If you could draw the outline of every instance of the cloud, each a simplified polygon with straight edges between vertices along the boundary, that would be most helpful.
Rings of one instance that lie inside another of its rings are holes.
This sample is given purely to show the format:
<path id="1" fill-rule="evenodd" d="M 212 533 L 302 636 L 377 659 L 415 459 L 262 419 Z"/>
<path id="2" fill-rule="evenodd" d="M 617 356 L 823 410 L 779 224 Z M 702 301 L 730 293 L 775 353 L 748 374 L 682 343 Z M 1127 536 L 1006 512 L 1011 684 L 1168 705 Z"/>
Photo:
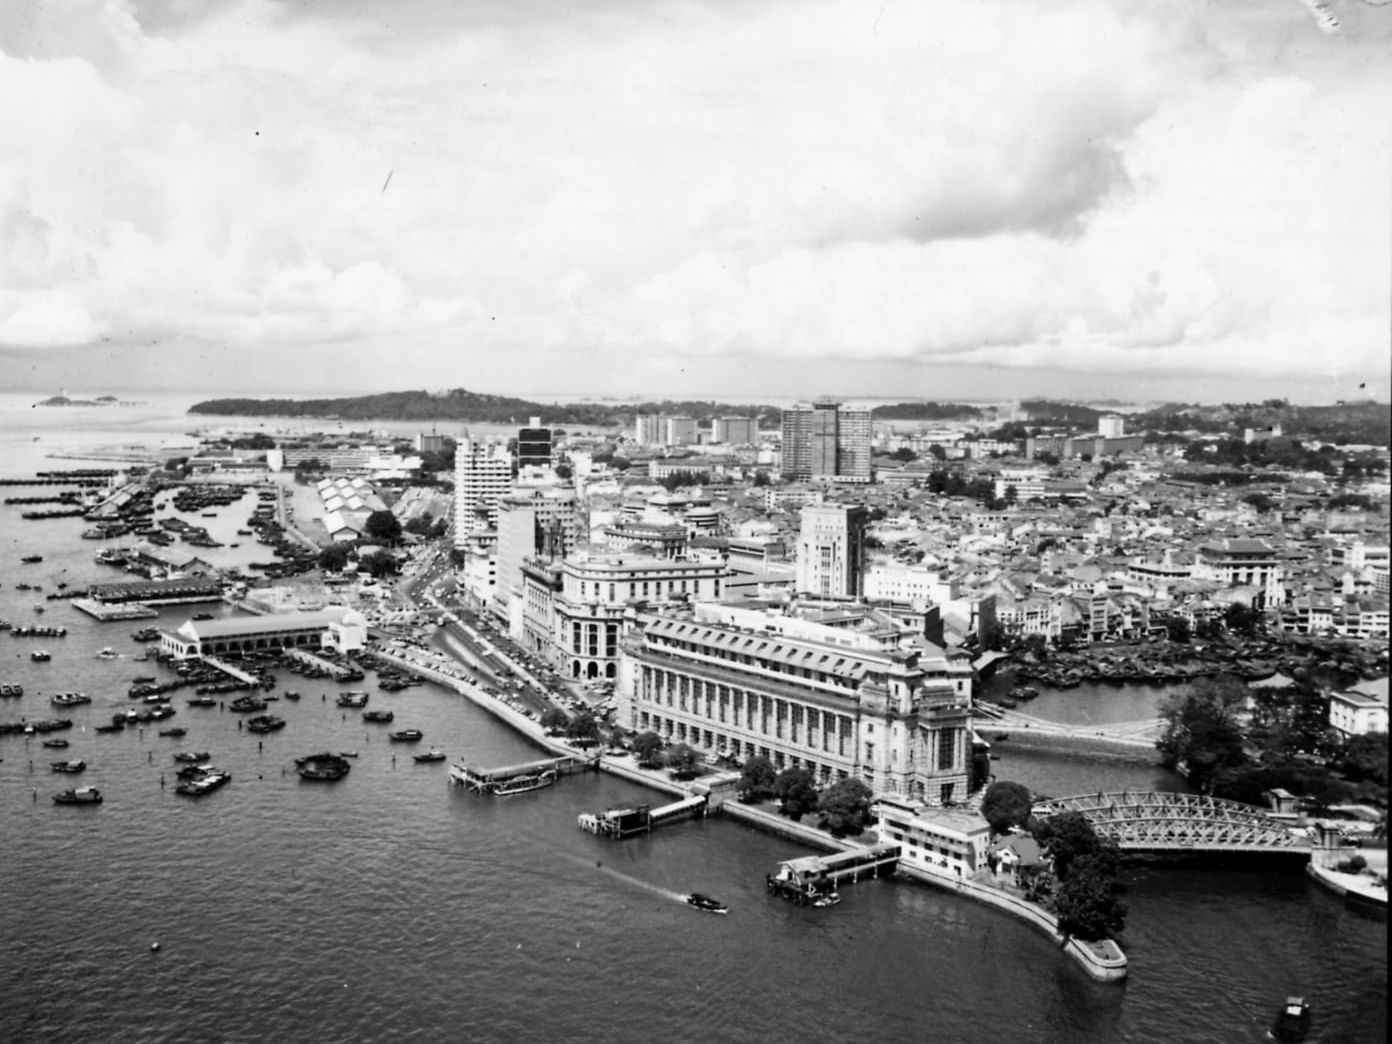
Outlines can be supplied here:
<path id="1" fill-rule="evenodd" d="M 1299 4 L 1073 1 L 1044 5 L 968 0 L 956 4 L 740 3 L 474 4 L 299 4 L 237 0 L 208 5 L 69 0 L 0 10 L 0 263 L 0 346 L 177 340 L 290 353 L 307 344 L 342 344 L 345 369 L 385 348 L 417 350 L 416 368 L 455 379 L 459 354 L 546 351 L 553 384 L 593 371 L 595 354 L 664 353 L 670 360 L 748 358 L 1070 369 L 1080 373 L 1233 376 L 1256 365 L 1269 375 L 1387 370 L 1391 149 L 1382 106 L 1392 75 L 1377 59 L 1392 35 L 1392 15 L 1374 8 L 1341 12 L 1341 34 L 1322 35 Z"/>

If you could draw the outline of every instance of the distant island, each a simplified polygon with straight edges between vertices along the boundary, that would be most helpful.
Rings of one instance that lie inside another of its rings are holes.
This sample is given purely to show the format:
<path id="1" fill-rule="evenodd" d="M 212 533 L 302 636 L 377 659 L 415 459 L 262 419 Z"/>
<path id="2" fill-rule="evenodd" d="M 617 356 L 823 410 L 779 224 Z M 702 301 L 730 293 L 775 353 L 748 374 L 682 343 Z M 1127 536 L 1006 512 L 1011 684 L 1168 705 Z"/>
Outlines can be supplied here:
<path id="1" fill-rule="evenodd" d="M 406 391 L 327 399 L 275 399 L 231 398 L 204 400 L 188 408 L 191 415 L 306 418 L 341 421 L 446 421 L 522 425 L 539 416 L 548 425 L 619 427 L 631 424 L 635 415 L 685 416 L 704 423 L 718 417 L 752 417 L 766 431 L 780 427 L 782 408 L 772 405 L 737 405 L 706 400 L 615 401 L 557 404 L 455 389 L 443 392 Z M 1168 403 L 1124 416 L 1127 432 L 1226 434 L 1241 436 L 1244 428 L 1281 430 L 1285 436 L 1345 444 L 1389 445 L 1392 441 L 1392 416 L 1387 405 L 1369 401 L 1316 406 L 1295 406 L 1283 399 L 1241 404 Z M 1096 432 L 1098 419 L 1110 412 L 1093 404 L 1030 398 L 1020 402 L 1020 419 L 999 429 L 999 437 L 1018 438 L 1041 429 L 1060 428 Z M 927 401 L 906 401 L 874 407 L 871 417 L 878 421 L 991 421 L 994 410 L 965 404 Z M 48 401 L 52 405 L 77 404 L 60 396 Z"/>
<path id="2" fill-rule="evenodd" d="M 54 407 L 88 407 L 122 405 L 121 401 L 116 396 L 106 395 L 92 399 L 75 399 L 59 394 L 34 404 L 35 406 Z"/>
<path id="3" fill-rule="evenodd" d="M 763 428 L 776 428 L 780 423 L 782 408 L 768 404 L 738 405 L 705 400 L 606 401 L 560 405 L 457 389 L 445 392 L 405 391 L 355 397 L 304 400 L 233 398 L 202 401 L 189 407 L 189 414 L 227 416 L 265 416 L 363 421 L 368 420 L 470 421 L 480 423 L 523 424 L 532 416 L 542 417 L 548 424 L 619 426 L 629 424 L 636 415 L 686 416 L 701 421 L 732 416 L 755 418 Z M 874 408 L 873 417 L 883 420 L 969 420 L 984 417 L 984 411 L 969 405 L 928 402 L 906 402 Z"/>

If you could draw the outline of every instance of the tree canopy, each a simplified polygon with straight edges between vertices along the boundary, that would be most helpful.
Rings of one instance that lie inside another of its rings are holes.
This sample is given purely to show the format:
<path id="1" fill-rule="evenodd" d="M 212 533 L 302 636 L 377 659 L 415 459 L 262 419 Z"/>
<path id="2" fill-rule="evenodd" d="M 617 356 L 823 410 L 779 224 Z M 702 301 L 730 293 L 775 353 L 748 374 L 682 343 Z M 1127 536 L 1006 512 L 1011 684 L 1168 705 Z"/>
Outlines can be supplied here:
<path id="1" fill-rule="evenodd" d="M 1109 866 L 1105 854 L 1083 854 L 1076 858 L 1066 879 L 1061 879 L 1054 896 L 1054 906 L 1059 929 L 1064 935 L 1090 941 L 1109 938 L 1124 930 L 1127 910 L 1120 898 L 1120 889 L 1114 867 Z"/>
<path id="2" fill-rule="evenodd" d="M 747 760 L 743 765 L 738 792 L 739 799 L 746 803 L 753 803 L 764 799 L 772 795 L 775 783 L 775 771 L 771 762 L 766 758 L 756 756 Z"/>
<path id="3" fill-rule="evenodd" d="M 813 777 L 810 772 L 799 768 L 789 768 L 778 774 L 774 784 L 774 796 L 780 801 L 780 810 L 782 814 L 796 821 L 806 814 L 815 810 L 818 804 L 818 795 Z"/>
<path id="4" fill-rule="evenodd" d="M 1236 711 L 1248 692 L 1241 681 L 1229 675 L 1195 681 L 1187 691 L 1172 696 L 1161 704 L 1160 715 L 1165 728 L 1156 745 L 1165 767 L 1173 769 L 1184 767 L 1191 783 L 1205 793 L 1211 792 L 1213 776 L 1221 770 L 1238 767 L 1246 761 L 1242 734 L 1236 719 Z"/>
<path id="5" fill-rule="evenodd" d="M 593 713 L 587 710 L 582 710 L 566 725 L 566 734 L 569 739 L 581 743 L 588 743 L 597 741 L 599 734 L 599 724 Z"/>
<path id="6" fill-rule="evenodd" d="M 632 748 L 635 756 L 640 766 L 653 767 L 657 765 L 663 748 L 663 741 L 657 733 L 652 731 L 646 731 L 637 735 L 632 742 Z"/>
<path id="7" fill-rule="evenodd" d="M 676 778 L 693 778 L 700 773 L 700 758 L 696 750 L 686 743 L 677 743 L 668 750 L 666 756 L 666 764 Z"/>
<path id="8" fill-rule="evenodd" d="M 1022 827 L 1029 821 L 1033 804 L 1030 790 L 1022 784 L 1010 781 L 997 781 L 988 787 L 982 799 L 981 812 L 995 834 L 1004 834 L 1012 827 Z"/>
<path id="9" fill-rule="evenodd" d="M 400 522 L 393 513 L 387 510 L 378 510 L 370 513 L 364 524 L 364 535 L 368 538 L 388 544 L 393 544 L 400 540 L 402 533 L 402 527 Z"/>
<path id="10" fill-rule="evenodd" d="M 822 792 L 818 805 L 824 827 L 838 837 L 859 833 L 871 820 L 870 805 L 873 795 L 868 785 L 856 778 L 849 778 L 835 783 Z"/>

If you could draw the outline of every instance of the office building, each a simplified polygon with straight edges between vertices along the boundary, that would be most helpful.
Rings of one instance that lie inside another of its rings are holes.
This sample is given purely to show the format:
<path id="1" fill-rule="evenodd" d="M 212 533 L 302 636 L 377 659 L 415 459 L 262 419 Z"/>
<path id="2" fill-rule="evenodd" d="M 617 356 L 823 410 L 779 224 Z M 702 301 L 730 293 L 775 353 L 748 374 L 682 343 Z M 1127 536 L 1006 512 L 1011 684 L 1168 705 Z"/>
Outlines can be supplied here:
<path id="1" fill-rule="evenodd" d="M 801 526 L 796 547 L 797 591 L 822 598 L 855 598 L 861 596 L 864 565 L 864 537 L 867 515 L 862 506 L 832 504 L 808 506 L 801 509 Z"/>
<path id="2" fill-rule="evenodd" d="M 553 458 L 553 429 L 541 426 L 540 417 L 531 417 L 529 426 L 519 429 L 517 439 L 517 463 L 520 470 L 531 467 L 550 468 Z"/>

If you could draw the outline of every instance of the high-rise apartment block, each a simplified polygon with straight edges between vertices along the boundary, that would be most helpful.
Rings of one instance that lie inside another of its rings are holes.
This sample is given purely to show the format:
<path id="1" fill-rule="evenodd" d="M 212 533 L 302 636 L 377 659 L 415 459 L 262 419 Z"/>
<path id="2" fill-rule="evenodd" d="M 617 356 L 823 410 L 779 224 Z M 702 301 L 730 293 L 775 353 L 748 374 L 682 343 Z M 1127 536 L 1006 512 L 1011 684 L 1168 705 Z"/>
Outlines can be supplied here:
<path id="1" fill-rule="evenodd" d="M 798 406 L 782 412 L 782 476 L 794 480 L 828 479 L 852 482 L 870 482 L 872 477 L 870 444 L 873 431 L 870 410 L 846 407 L 832 400 L 820 400 L 809 406 Z"/>
<path id="2" fill-rule="evenodd" d="M 634 440 L 640 445 L 658 445 L 662 443 L 665 437 L 665 418 L 660 415 L 636 415 L 634 423 Z"/>
<path id="3" fill-rule="evenodd" d="M 669 446 L 677 446 L 694 445 L 699 441 L 697 421 L 693 418 L 684 416 L 667 417 L 665 422 L 664 443 Z"/>
<path id="4" fill-rule="evenodd" d="M 735 416 L 715 417 L 712 422 L 712 442 L 733 445 L 755 445 L 758 441 L 758 423 L 756 418 Z"/>
<path id="5" fill-rule="evenodd" d="M 512 482 L 512 463 L 505 446 L 497 443 L 488 444 L 465 437 L 459 440 L 456 451 L 455 476 L 455 547 L 464 547 L 471 532 L 496 528 L 499 499 L 510 491 Z"/>
<path id="6" fill-rule="evenodd" d="M 1111 414 L 1098 417 L 1098 435 L 1104 438 L 1121 438 L 1125 433 L 1125 420 L 1123 416 Z"/>
<path id="7" fill-rule="evenodd" d="M 801 527 L 797 542 L 796 583 L 798 591 L 825 598 L 856 598 L 862 594 L 864 563 L 864 539 L 867 515 L 862 506 L 831 504 L 804 507 L 801 512 Z"/>

